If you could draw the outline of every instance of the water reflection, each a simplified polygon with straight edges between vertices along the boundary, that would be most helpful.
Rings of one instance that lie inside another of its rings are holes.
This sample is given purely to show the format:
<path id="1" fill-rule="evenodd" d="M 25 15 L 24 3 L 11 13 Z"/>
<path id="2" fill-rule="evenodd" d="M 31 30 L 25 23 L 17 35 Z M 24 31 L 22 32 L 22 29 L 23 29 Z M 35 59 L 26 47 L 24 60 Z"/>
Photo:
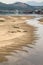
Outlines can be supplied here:
<path id="1" fill-rule="evenodd" d="M 37 33 L 36 35 L 37 28 L 33 27 L 32 30 L 30 27 L 30 34 L 28 29 L 28 33 L 27 31 L 25 36 L 24 34 L 24 36 L 19 38 L 11 39 L 12 43 L 11 45 L 8 45 L 5 47 L 0 48 L 0 62 L 4 62 L 9 60 L 5 57 L 8 56 L 12 55 L 12 52 L 18 54 L 18 51 L 23 51 L 23 53 L 26 52 L 24 53 L 28 53 L 30 52 L 26 49 L 22 49 L 25 47 L 29 48 L 33 48 L 33 45 L 35 45 L 34 41 L 35 43 L 37 39 Z"/>

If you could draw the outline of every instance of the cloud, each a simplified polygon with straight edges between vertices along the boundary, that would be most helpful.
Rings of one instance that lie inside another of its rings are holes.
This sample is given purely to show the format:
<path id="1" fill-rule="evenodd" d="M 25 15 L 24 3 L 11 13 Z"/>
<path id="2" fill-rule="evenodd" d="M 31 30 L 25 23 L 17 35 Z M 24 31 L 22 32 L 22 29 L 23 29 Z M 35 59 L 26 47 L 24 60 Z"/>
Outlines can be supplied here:
<path id="1" fill-rule="evenodd" d="M 20 2 L 24 2 L 31 1 L 42 2 L 43 0 L 0 0 L 0 2 L 8 3 L 12 3 L 20 1 Z"/>

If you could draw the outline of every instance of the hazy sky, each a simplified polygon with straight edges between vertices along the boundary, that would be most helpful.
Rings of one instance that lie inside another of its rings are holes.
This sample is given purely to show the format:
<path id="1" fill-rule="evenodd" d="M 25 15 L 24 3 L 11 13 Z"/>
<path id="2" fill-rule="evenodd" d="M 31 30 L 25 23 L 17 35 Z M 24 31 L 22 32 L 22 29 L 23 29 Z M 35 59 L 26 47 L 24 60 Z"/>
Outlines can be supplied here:
<path id="1" fill-rule="evenodd" d="M 24 2 L 31 1 L 42 2 L 43 0 L 0 0 L 0 2 L 9 3 L 20 2 Z"/>

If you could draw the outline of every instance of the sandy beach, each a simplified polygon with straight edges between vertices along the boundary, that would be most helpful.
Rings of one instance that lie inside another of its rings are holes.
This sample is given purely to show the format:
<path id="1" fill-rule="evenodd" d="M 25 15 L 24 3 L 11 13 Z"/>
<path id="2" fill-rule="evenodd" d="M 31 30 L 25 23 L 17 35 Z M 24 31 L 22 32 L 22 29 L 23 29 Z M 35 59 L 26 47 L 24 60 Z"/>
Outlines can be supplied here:
<path id="1" fill-rule="evenodd" d="M 0 56 L 2 56 L 0 59 L 0 62 L 6 60 L 6 57 L 5 59 L 4 55 L 9 55 L 11 51 L 12 53 L 13 49 L 16 54 L 16 51 L 14 50 L 22 50 L 22 46 L 27 46 L 27 44 L 32 44 L 33 41 L 34 43 L 35 37 L 35 33 L 34 35 L 35 27 L 32 26 L 28 24 L 26 24 L 26 20 L 29 19 L 35 18 L 32 16 L 0 16 Z M 28 51 L 23 50 L 26 52 Z M 4 59 L 2 58 L 4 57 Z M 30 47 L 30 46 L 29 45 L 29 47 Z"/>
<path id="2" fill-rule="evenodd" d="M 34 17 L 24 16 L 25 17 L 21 16 L 0 16 L 0 47 L 11 44 L 9 43 L 5 44 L 7 43 L 4 41 L 8 41 L 14 38 L 18 38 L 21 37 L 26 34 L 27 31 L 29 30 L 30 26 L 25 23 L 25 20 L 33 18 Z M 32 28 L 32 27 L 31 26 L 31 28 Z"/>

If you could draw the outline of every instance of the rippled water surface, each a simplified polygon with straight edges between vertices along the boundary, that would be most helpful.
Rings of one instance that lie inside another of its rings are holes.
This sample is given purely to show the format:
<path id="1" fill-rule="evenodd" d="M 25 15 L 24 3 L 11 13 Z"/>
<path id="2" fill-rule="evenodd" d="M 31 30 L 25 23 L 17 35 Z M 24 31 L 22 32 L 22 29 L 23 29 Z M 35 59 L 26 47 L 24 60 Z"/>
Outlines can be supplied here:
<path id="1" fill-rule="evenodd" d="M 32 31 L 32 33 L 33 35 L 32 35 L 29 38 L 31 42 L 31 43 L 28 42 L 23 44 L 23 45 L 22 42 L 18 42 L 21 43 L 21 45 L 15 46 L 13 45 L 7 49 L 7 50 L 5 49 L 5 51 L 7 51 L 7 52 L 5 52 L 5 54 L 2 51 L 4 50 L 4 49 L 3 50 L 0 50 L 0 52 L 2 52 L 2 53 L 0 53 L 0 65 L 43 65 L 43 25 L 40 24 L 39 22 L 38 19 L 40 19 L 40 17 L 36 17 L 36 18 L 29 20 L 26 21 L 27 24 L 29 24 L 35 27 L 35 30 Z M 31 31 L 30 31 L 31 32 Z M 11 51 L 11 52 L 10 52 Z M 10 53 L 10 54 L 9 54 Z"/>

